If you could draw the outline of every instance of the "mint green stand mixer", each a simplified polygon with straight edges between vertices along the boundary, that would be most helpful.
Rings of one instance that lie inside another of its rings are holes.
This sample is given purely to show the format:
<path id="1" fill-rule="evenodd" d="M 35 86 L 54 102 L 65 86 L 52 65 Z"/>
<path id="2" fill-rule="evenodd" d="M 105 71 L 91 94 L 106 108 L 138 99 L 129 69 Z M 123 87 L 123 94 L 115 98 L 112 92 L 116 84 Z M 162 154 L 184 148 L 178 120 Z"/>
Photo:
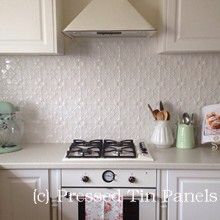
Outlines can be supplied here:
<path id="1" fill-rule="evenodd" d="M 0 101 L 0 154 L 12 152 L 17 151 L 22 149 L 21 144 L 20 146 L 22 136 L 23 134 L 23 125 L 22 120 L 18 117 L 19 108 L 8 102 L 2 101 Z"/>

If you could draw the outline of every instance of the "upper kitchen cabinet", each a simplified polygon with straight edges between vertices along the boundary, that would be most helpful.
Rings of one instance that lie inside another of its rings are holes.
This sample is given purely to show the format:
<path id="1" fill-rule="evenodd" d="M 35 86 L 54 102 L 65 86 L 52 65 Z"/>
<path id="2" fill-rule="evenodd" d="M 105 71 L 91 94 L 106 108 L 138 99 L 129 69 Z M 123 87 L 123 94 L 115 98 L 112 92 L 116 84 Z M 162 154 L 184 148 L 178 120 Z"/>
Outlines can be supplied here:
<path id="1" fill-rule="evenodd" d="M 0 3 L 0 54 L 55 54 L 62 53 L 62 47 L 61 24 L 61 0 L 1 0 Z"/>
<path id="2" fill-rule="evenodd" d="M 162 16 L 160 40 L 160 52 L 215 52 L 220 51 L 220 1 L 218 0 L 162 0 Z"/>

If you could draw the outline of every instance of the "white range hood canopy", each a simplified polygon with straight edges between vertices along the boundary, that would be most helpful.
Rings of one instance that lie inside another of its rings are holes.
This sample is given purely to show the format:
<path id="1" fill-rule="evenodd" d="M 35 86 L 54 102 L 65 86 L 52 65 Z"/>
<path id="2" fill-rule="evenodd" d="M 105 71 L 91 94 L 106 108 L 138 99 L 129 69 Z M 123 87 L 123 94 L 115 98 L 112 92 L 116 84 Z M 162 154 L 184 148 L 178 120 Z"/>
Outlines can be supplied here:
<path id="1" fill-rule="evenodd" d="M 154 27 L 144 19 L 130 3 L 126 0 L 92 0 L 92 2 L 77 16 L 74 19 L 64 30 L 63 33 L 72 38 L 75 37 L 89 37 L 122 36 L 150 36 L 156 31 Z"/>

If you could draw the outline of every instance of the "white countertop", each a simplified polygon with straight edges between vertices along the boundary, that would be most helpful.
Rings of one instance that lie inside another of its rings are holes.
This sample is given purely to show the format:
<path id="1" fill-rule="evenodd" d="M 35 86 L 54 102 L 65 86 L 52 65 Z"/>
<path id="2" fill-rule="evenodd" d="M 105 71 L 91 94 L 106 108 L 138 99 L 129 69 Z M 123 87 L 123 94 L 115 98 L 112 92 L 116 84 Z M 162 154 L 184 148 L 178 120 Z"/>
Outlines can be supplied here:
<path id="1" fill-rule="evenodd" d="M 0 169 L 69 169 L 73 168 L 77 169 L 112 168 L 130 169 L 134 168 L 147 169 L 220 169 L 220 150 L 216 151 L 211 151 L 211 147 L 198 147 L 194 149 L 190 150 L 181 150 L 174 147 L 167 149 L 158 149 L 154 147 L 150 147 L 150 151 L 155 161 L 154 162 L 140 161 L 136 161 L 133 159 L 129 159 L 125 161 L 110 160 L 108 159 L 105 161 L 97 159 L 82 159 L 70 162 L 62 161 L 66 151 L 71 144 L 26 144 L 21 151 L 5 154 L 0 155 Z"/>

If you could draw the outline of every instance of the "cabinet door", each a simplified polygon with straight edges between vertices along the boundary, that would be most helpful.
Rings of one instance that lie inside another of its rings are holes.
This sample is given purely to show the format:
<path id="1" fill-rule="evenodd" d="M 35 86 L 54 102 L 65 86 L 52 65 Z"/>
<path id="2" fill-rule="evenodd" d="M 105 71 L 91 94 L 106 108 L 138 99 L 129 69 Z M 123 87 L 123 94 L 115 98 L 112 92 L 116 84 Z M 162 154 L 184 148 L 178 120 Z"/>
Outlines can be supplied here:
<path id="1" fill-rule="evenodd" d="M 45 205 L 46 204 L 35 204 L 33 198 L 34 190 L 36 189 L 40 192 L 45 192 L 48 187 L 48 171 L 28 170 L 12 170 L 8 171 L 2 170 L 4 171 L 0 171 L 0 219 L 3 220 L 50 220 L 50 213 L 49 204 Z"/>
<path id="2" fill-rule="evenodd" d="M 168 171 L 168 189 L 173 195 L 169 197 L 168 202 L 168 220 L 193 220 L 197 219 L 202 220 L 219 220 L 220 212 L 220 171 Z M 178 192 L 180 194 L 174 194 Z M 173 199 L 176 198 L 177 200 Z"/>
<path id="3" fill-rule="evenodd" d="M 163 25 L 162 36 L 161 52 L 185 52 L 189 51 L 193 52 L 206 51 L 220 51 L 220 0 L 162 0 L 163 4 L 162 10 L 163 18 L 162 27 Z"/>
<path id="4" fill-rule="evenodd" d="M 58 53 L 57 43 L 58 39 L 57 38 L 58 24 L 56 19 L 58 15 L 57 0 L 1 0 L 0 3 L 0 53 L 42 53 L 40 54 L 49 53 Z"/>

